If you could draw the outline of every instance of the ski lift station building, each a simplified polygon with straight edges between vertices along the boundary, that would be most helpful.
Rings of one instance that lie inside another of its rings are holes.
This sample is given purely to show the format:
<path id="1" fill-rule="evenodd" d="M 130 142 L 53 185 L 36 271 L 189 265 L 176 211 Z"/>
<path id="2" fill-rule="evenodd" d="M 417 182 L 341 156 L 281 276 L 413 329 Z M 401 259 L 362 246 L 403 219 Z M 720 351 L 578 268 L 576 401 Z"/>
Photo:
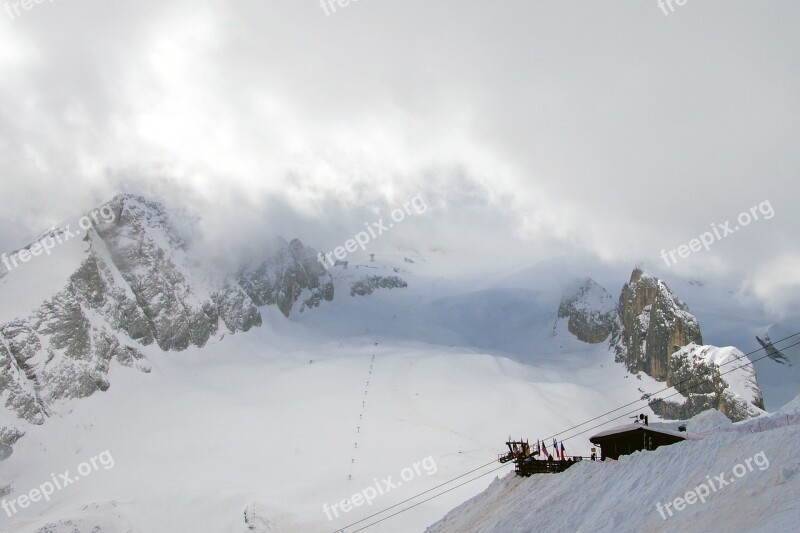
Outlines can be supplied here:
<path id="1" fill-rule="evenodd" d="M 654 450 L 661 446 L 669 445 L 686 440 L 685 434 L 667 429 L 656 428 L 643 424 L 634 423 L 604 431 L 591 437 L 590 441 L 601 448 L 601 460 L 608 458 L 616 460 L 622 455 L 628 455 L 637 451 L 648 450 Z"/>

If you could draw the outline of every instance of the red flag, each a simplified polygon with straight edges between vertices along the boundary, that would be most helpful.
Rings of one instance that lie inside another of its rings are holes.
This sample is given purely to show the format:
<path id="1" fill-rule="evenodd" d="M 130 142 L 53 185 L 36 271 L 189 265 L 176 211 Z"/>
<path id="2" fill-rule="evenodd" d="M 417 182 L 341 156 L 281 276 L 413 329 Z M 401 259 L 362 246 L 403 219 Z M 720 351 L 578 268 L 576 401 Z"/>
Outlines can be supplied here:
<path id="1" fill-rule="evenodd" d="M 548 454 L 545 443 L 542 440 L 542 453 L 545 458 L 547 458 Z"/>
<path id="2" fill-rule="evenodd" d="M 565 460 L 565 448 L 563 444 L 563 442 L 562 440 L 560 446 L 561 456 L 561 460 Z"/>

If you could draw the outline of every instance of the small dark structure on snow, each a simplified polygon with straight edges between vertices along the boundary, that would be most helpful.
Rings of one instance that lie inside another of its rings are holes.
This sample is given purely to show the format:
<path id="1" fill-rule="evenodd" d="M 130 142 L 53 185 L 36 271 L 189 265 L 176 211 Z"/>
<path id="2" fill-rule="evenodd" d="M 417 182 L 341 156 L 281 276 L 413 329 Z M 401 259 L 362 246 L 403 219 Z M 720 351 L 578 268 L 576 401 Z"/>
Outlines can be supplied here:
<path id="1" fill-rule="evenodd" d="M 500 454 L 497 462 L 504 463 L 514 460 L 515 464 L 515 471 L 517 475 L 526 477 L 534 474 L 553 473 L 558 473 L 563 471 L 582 459 L 581 457 L 566 457 L 562 460 L 550 458 L 538 460 L 531 451 L 529 443 L 521 440 L 517 441 L 513 441 L 509 440 L 506 444 L 510 451 L 506 454 Z"/>
<path id="2" fill-rule="evenodd" d="M 670 445 L 687 439 L 685 435 L 675 431 L 651 427 L 647 424 L 646 417 L 641 416 L 642 423 L 635 423 L 611 429 L 597 434 L 591 437 L 590 441 L 601 448 L 601 460 L 608 458 L 616 460 L 622 455 L 628 455 L 637 451 L 648 450 L 654 450 L 661 446 Z"/>

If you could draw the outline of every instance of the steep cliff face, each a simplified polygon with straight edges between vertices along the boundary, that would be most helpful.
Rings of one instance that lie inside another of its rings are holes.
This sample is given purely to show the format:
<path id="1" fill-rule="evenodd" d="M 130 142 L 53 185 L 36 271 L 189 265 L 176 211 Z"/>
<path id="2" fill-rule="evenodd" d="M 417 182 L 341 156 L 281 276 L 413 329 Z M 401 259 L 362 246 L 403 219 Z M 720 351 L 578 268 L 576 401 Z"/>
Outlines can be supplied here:
<path id="1" fill-rule="evenodd" d="M 51 404 L 58 400 L 84 397 L 108 388 L 107 374 L 112 359 L 122 365 L 149 371 L 149 365 L 144 361 L 141 352 L 130 343 L 121 342 L 110 322 L 98 313 L 96 306 L 101 299 L 87 290 L 87 282 L 83 275 L 90 270 L 83 265 L 69 280 L 63 289 L 44 302 L 27 316 L 0 325 L 0 383 L 5 394 L 5 405 L 20 417 L 34 424 L 42 423 L 49 412 Z"/>
<path id="2" fill-rule="evenodd" d="M 287 318 L 294 305 L 303 294 L 307 293 L 301 305 L 301 309 L 318 306 L 322 300 L 331 301 L 334 296 L 334 286 L 331 276 L 318 261 L 316 251 L 303 245 L 300 240 L 294 239 L 289 243 L 281 242 L 278 254 L 253 266 L 242 269 L 238 277 L 238 284 L 256 305 L 276 305 Z"/>
<path id="3" fill-rule="evenodd" d="M 184 241 L 176 233 L 167 214 L 161 205 L 141 198 L 126 195 L 115 199 L 108 205 L 115 214 L 114 221 L 96 225 L 96 231 L 107 253 L 108 261 L 122 279 L 120 290 L 115 293 L 111 306 L 117 308 L 112 315 L 120 317 L 116 325 L 134 339 L 147 345 L 154 340 L 162 350 L 183 350 L 190 346 L 203 346 L 211 336 L 218 331 L 220 317 L 227 326 L 235 325 L 237 330 L 245 331 L 260 323 L 261 317 L 252 301 L 223 284 L 204 279 L 202 272 L 188 255 Z M 113 274 L 105 279 L 111 282 Z"/>
<path id="4" fill-rule="evenodd" d="M 612 297 L 607 290 L 589 278 L 576 281 L 573 287 L 567 290 L 562 298 L 558 311 L 558 319 L 567 319 L 567 331 L 583 342 L 597 344 L 607 340 L 614 327 L 616 306 Z"/>
<path id="5" fill-rule="evenodd" d="M 22 431 L 14 427 L 4 427 L 0 429 L 0 460 L 7 459 L 13 452 L 13 446 L 24 434 Z M 0 487 L 0 495 L 4 495 L 6 493 L 4 487 Z"/>
<path id="6" fill-rule="evenodd" d="M 642 372 L 677 389 L 682 395 L 673 399 L 652 401 L 651 407 L 657 414 L 670 419 L 687 419 L 709 408 L 716 408 L 735 421 L 757 416 L 763 408 L 763 401 L 752 364 L 740 351 L 733 347 L 721 348 L 703 345 L 699 323 L 682 301 L 675 296 L 663 282 L 635 268 L 628 283 L 623 287 L 618 304 L 618 315 L 610 344 L 616 355 L 616 361 L 622 363 L 634 374 Z"/>
<path id="7" fill-rule="evenodd" d="M 282 243 L 277 253 L 263 259 L 254 270 L 241 269 L 239 276 L 211 275 L 193 259 L 162 205 L 134 195 L 120 195 L 101 208 L 104 213 L 114 215 L 102 218 L 53 250 L 54 257 L 40 258 L 38 263 L 26 264 L 1 279 L 0 297 L 9 300 L 41 284 L 54 287 L 31 306 L 0 323 L 0 390 L 5 407 L 29 423 L 40 424 L 53 412 L 55 401 L 84 397 L 109 388 L 108 372 L 113 363 L 147 372 L 151 369 L 139 347 L 155 344 L 162 350 L 183 350 L 191 346 L 203 347 L 213 335 L 246 331 L 262 323 L 259 305 L 277 305 L 287 317 L 302 296 L 302 308 L 317 306 L 323 300 L 333 300 L 333 285 L 330 276 L 316 260 L 316 252 L 296 240 Z M 0 459 L 22 433 L 9 426 L 0 429 Z"/>
<path id="8" fill-rule="evenodd" d="M 666 383 L 680 390 L 692 387 L 684 392 L 682 401 L 675 401 L 676 398 L 651 402 L 651 407 L 655 412 L 665 418 L 676 419 L 688 419 L 700 412 L 713 408 L 717 409 L 734 422 L 758 416 L 763 412 L 764 407 L 762 395 L 757 382 L 754 366 L 742 352 L 733 347 L 719 348 L 711 346 L 700 346 L 692 343 L 671 354 L 670 363 L 672 379 Z"/>
<path id="9" fill-rule="evenodd" d="M 631 372 L 643 371 L 659 381 L 669 381 L 671 377 L 671 367 L 669 363 L 671 354 L 689 343 L 703 344 L 699 325 L 696 319 L 689 311 L 685 303 L 678 299 L 662 281 L 646 275 L 639 269 L 635 269 L 631 275 L 630 282 L 623 287 L 619 300 L 618 309 L 619 327 L 611 340 L 617 355 L 617 361 L 625 364 Z"/>

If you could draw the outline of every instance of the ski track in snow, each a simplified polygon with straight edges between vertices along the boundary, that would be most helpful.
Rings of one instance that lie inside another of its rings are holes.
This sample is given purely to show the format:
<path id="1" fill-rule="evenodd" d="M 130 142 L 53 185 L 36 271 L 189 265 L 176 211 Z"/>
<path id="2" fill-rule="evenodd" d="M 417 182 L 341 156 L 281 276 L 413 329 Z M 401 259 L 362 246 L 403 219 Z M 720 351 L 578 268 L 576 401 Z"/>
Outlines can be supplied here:
<path id="1" fill-rule="evenodd" d="M 165 353 L 153 345 L 141 348 L 153 370 L 149 375 L 113 363 L 108 391 L 64 405 L 64 413 L 37 427 L 15 421 L 26 433 L 0 471 L 0 486 L 12 480 L 13 499 L 107 448 L 114 456 L 115 467 L 97 472 L 8 518 L 0 511 L 0 530 L 31 533 L 49 522 L 72 520 L 78 531 L 99 531 L 243 532 L 245 511 L 269 532 L 330 532 L 495 459 L 509 434 L 533 440 L 553 434 L 664 387 L 647 376 L 632 377 L 615 361 L 607 346 L 580 344 L 556 318 L 558 296 L 543 290 L 486 289 L 454 295 L 423 279 L 407 276 L 410 288 L 376 292 L 368 297 L 347 296 L 355 268 L 336 283 L 337 301 L 286 319 L 274 308 L 261 308 L 264 325 L 245 334 L 214 336 L 204 348 Z M 796 429 L 786 428 L 754 434 L 722 431 L 705 439 L 605 464 L 579 464 L 563 474 L 522 480 L 507 475 L 471 504 L 475 514 L 460 509 L 443 531 L 476 531 L 593 530 L 658 530 L 666 526 L 653 518 L 655 501 L 677 497 L 691 488 L 684 478 L 734 466 L 736 453 L 750 454 L 771 433 L 786 450 L 770 448 L 768 476 L 744 478 L 740 488 L 703 507 L 704 516 L 724 517 L 726 507 L 735 506 L 734 519 L 718 523 L 739 531 L 739 506 L 760 516 L 780 511 L 788 496 L 797 501 L 798 468 L 791 442 L 798 442 Z M 421 531 L 491 483 L 487 476 L 369 529 L 376 532 Z M 439 467 L 435 475 L 418 477 L 367 505 L 328 521 L 321 505 L 336 503 L 430 455 Z M 30 266 L 0 280 L 0 293 L 13 297 L 13 276 L 35 276 L 38 266 Z M 568 454 L 588 455 L 590 431 L 567 441 Z M 738 490 L 771 493 L 774 499 L 754 497 L 763 508 L 737 503 L 752 494 Z M 666 523 L 693 531 L 689 518 L 697 507 Z M 77 242 L 60 252 L 78 257 L 82 252 Z M 710 530 L 718 529 L 710 518 L 696 518 Z M 794 526 L 798 515 L 786 512 L 785 524 Z M 788 495 L 774 494 L 769 483 L 780 485 Z M 358 424 L 354 426 L 354 406 L 360 405 Z M 535 525 L 527 514 L 537 508 Z"/>

